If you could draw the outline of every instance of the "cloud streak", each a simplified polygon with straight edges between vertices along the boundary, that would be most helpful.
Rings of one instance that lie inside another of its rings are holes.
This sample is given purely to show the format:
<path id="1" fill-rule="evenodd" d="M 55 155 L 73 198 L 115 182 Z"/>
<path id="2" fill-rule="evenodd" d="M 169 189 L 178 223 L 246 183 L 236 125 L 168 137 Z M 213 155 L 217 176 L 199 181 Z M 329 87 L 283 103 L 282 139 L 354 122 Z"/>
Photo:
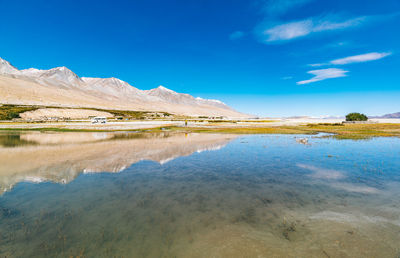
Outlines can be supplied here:
<path id="1" fill-rule="evenodd" d="M 314 75 L 314 77 L 310 79 L 297 82 L 298 85 L 308 84 L 311 83 L 328 79 L 343 77 L 346 77 L 349 71 L 343 70 L 344 69 L 332 68 L 327 68 L 329 69 L 324 69 L 308 71 L 307 73 Z"/>
<path id="2" fill-rule="evenodd" d="M 328 65 L 344 65 L 354 63 L 359 63 L 373 61 L 381 59 L 388 56 L 392 54 L 391 52 L 380 52 L 382 53 L 376 52 L 370 52 L 372 53 L 368 53 L 359 55 L 350 56 L 343 58 L 332 60 L 326 63 L 323 63 L 309 64 L 309 66 L 314 67 L 318 67 Z"/>
<path id="3" fill-rule="evenodd" d="M 298 38 L 307 36 L 311 34 L 327 31 L 339 30 L 357 26 L 361 24 L 368 19 L 366 16 L 358 17 L 350 19 L 345 20 L 336 18 L 332 16 L 328 17 L 316 17 L 303 20 L 286 23 L 278 25 L 272 27 L 264 25 L 260 26 L 261 33 L 260 34 L 262 41 L 266 43 L 277 41 L 286 41 Z"/>
<path id="4" fill-rule="evenodd" d="M 372 61 L 381 59 L 388 56 L 392 54 L 391 52 L 386 52 L 380 53 L 376 52 L 372 52 L 370 53 L 352 56 L 347 57 L 330 61 L 330 64 L 339 65 L 343 65 L 347 64 L 365 62 Z"/>

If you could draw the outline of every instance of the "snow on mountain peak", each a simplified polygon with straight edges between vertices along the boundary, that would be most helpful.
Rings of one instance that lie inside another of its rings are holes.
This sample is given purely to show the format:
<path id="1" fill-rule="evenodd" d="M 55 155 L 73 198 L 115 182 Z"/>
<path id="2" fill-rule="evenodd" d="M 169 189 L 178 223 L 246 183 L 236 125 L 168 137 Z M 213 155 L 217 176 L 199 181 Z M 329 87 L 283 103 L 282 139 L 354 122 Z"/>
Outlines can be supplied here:
<path id="1" fill-rule="evenodd" d="M 156 89 L 171 93 L 178 94 L 176 92 L 165 87 L 161 85 L 156 88 Z"/>
<path id="2" fill-rule="evenodd" d="M 111 83 L 115 85 L 122 86 L 131 86 L 130 84 L 124 81 L 114 77 L 109 78 L 103 79 L 106 81 Z"/>
<path id="3" fill-rule="evenodd" d="M 43 73 L 47 71 L 46 70 L 42 70 L 34 68 L 30 68 L 26 69 L 20 70 L 21 75 L 28 76 L 39 76 Z"/>
<path id="4" fill-rule="evenodd" d="M 221 104 L 226 105 L 225 103 L 219 100 L 211 99 L 205 99 L 200 97 L 196 97 L 196 100 L 203 101 L 208 101 L 217 103 Z"/>
<path id="5" fill-rule="evenodd" d="M 126 88 L 124 87 L 132 88 L 137 90 L 139 89 L 137 89 L 126 82 L 114 77 L 106 78 L 97 78 L 85 77 L 80 78 L 85 82 L 91 85 L 96 85 L 104 87 L 110 86 L 114 88 Z"/>
<path id="6" fill-rule="evenodd" d="M 94 91 L 103 93 L 109 95 L 120 97 L 121 99 L 132 98 L 138 99 L 147 97 L 142 91 L 132 86 L 128 83 L 117 78 L 112 77 L 110 78 L 99 78 L 81 77 L 82 80 L 88 88 Z"/>
<path id="7" fill-rule="evenodd" d="M 13 66 L 7 61 L 1 58 L 0 59 L 0 74 L 13 74 L 18 73 L 18 69 Z"/>
<path id="8" fill-rule="evenodd" d="M 64 66 L 59 67 L 53 68 L 47 71 L 51 72 L 49 71 L 60 73 L 71 74 L 76 76 L 77 78 L 77 75 L 71 71 L 71 70 Z"/>
<path id="9" fill-rule="evenodd" d="M 40 76 L 42 78 L 53 80 L 53 79 L 64 83 L 69 84 L 80 82 L 82 81 L 77 75 L 70 70 L 64 66 L 60 67 L 57 67 L 43 72 Z"/>
<path id="10" fill-rule="evenodd" d="M 11 65 L 8 61 L 0 57 L 0 65 L 7 64 L 7 65 Z"/>

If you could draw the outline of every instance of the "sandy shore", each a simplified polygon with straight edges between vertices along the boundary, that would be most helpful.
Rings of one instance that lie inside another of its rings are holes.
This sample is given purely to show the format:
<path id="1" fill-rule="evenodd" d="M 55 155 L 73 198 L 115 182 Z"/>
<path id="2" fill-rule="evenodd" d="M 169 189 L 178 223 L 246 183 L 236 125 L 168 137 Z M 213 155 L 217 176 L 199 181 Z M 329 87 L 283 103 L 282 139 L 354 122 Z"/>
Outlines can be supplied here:
<path id="1" fill-rule="evenodd" d="M 105 124 L 93 124 L 90 122 L 57 122 L 35 123 L 0 123 L 0 128 L 23 129 L 48 128 L 72 129 L 75 130 L 130 130 L 152 128 L 163 126 L 179 126 L 184 125 L 184 121 L 130 121 L 128 122 L 108 122 Z"/>

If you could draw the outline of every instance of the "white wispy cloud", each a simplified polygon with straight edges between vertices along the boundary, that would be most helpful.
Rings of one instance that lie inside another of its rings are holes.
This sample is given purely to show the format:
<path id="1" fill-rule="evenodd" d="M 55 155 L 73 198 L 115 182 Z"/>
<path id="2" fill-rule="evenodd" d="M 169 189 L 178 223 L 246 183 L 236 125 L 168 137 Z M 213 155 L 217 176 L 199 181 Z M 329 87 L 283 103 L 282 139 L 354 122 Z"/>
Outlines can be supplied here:
<path id="1" fill-rule="evenodd" d="M 334 60 L 330 61 L 331 64 L 338 65 L 343 65 L 352 63 L 356 63 L 372 61 L 381 59 L 392 54 L 391 52 L 384 52 L 380 53 L 376 52 L 373 52 L 364 54 L 359 55 L 351 56 Z"/>
<path id="2" fill-rule="evenodd" d="M 310 79 L 297 82 L 298 85 L 301 85 L 310 83 L 324 80 L 329 79 L 342 77 L 346 77 L 349 71 L 343 70 L 344 69 L 332 68 L 327 68 L 329 69 L 324 69 L 308 71 L 307 73 L 314 75 L 314 77 Z"/>
<path id="3" fill-rule="evenodd" d="M 306 36 L 311 34 L 320 32 L 344 29 L 357 26 L 366 21 L 368 17 L 364 16 L 345 20 L 331 15 L 331 16 L 309 18 L 304 20 L 291 22 L 273 26 L 272 27 L 265 25 L 260 25 L 261 31 L 260 35 L 262 40 L 265 42 L 282 41 L 286 41 L 297 38 Z"/>
<path id="4" fill-rule="evenodd" d="M 372 61 L 381 59 L 388 56 L 392 54 L 392 52 L 380 52 L 382 53 L 376 52 L 373 52 L 364 54 L 358 55 L 356 55 L 338 59 L 332 60 L 326 63 L 321 63 L 309 64 L 308 66 L 314 67 L 318 67 L 326 65 L 344 65 L 354 63 L 358 63 Z"/>
<path id="5" fill-rule="evenodd" d="M 240 31 L 236 31 L 232 33 L 229 35 L 229 37 L 231 40 L 235 40 L 243 37 L 244 36 L 244 32 Z"/>
<path id="6" fill-rule="evenodd" d="M 318 67 L 323 66 L 329 64 L 327 63 L 317 63 L 313 64 L 309 64 L 308 66 L 314 67 Z"/>
<path id="7" fill-rule="evenodd" d="M 266 42 L 281 40 L 287 40 L 307 35 L 307 34 L 311 33 L 313 25 L 311 20 L 305 20 L 303 21 L 293 22 L 280 25 L 264 30 L 263 34 L 266 38 L 265 39 Z"/>
<path id="8" fill-rule="evenodd" d="M 355 44 L 353 42 L 349 41 L 339 41 L 337 42 L 333 42 L 325 45 L 320 48 L 322 49 L 335 48 L 344 47 L 348 47 L 353 46 L 353 48 Z"/>
<path id="9" fill-rule="evenodd" d="M 316 20 L 314 23 L 313 31 L 311 32 L 317 32 L 329 30 L 333 30 L 342 29 L 359 25 L 360 24 L 364 21 L 365 21 L 367 17 L 365 16 L 360 16 L 362 17 L 358 17 L 342 21 L 333 21 L 321 19 L 322 20 Z"/>

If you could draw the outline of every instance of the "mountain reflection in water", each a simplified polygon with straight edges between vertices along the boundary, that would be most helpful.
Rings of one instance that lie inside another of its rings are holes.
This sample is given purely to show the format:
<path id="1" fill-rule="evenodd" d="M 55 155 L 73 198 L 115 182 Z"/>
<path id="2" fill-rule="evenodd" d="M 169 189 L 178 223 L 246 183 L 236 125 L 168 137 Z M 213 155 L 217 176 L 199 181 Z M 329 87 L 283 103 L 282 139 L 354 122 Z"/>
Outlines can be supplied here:
<path id="1" fill-rule="evenodd" d="M 61 183 L 67 183 L 73 180 L 81 173 L 112 172 L 119 172 L 135 163 L 144 160 L 151 160 L 163 164 L 178 157 L 187 156 L 195 152 L 200 152 L 206 150 L 216 150 L 221 148 L 237 136 L 231 135 L 166 133 L 129 133 L 87 132 L 46 133 L 34 132 L 17 134 L 0 135 L 0 193 L 9 190 L 17 183 L 22 181 L 37 182 L 49 181 Z"/>

